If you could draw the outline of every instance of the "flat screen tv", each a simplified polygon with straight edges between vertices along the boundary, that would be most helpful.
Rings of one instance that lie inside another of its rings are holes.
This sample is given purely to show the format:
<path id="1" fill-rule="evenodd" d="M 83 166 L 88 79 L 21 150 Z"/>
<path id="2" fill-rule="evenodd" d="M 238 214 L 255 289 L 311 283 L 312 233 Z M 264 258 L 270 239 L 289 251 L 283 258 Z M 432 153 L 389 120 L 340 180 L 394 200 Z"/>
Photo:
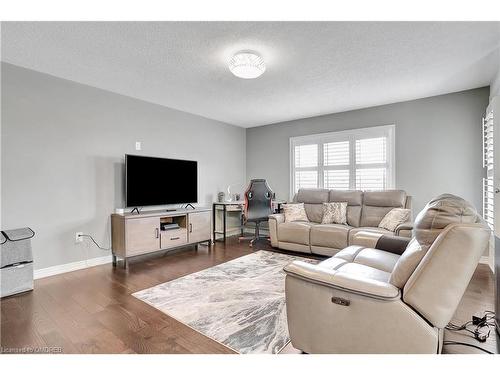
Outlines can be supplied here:
<path id="1" fill-rule="evenodd" d="M 171 159 L 131 155 L 125 155 L 126 176 L 125 180 L 126 190 L 126 203 L 127 207 L 135 207 L 172 204 L 189 203 L 196 203 L 198 199 L 197 194 L 197 161 Z"/>

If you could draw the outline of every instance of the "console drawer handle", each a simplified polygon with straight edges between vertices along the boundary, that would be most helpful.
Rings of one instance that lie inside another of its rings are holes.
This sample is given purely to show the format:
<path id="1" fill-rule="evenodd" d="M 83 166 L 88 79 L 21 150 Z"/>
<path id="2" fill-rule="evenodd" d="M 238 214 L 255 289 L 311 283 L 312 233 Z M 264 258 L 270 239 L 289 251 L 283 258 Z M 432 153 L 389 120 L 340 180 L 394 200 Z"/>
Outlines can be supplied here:
<path id="1" fill-rule="evenodd" d="M 170 240 L 177 240 L 181 238 L 179 237 L 174 237 L 170 238 Z"/>
<path id="2" fill-rule="evenodd" d="M 343 306 L 348 306 L 350 305 L 350 301 L 346 299 L 338 297 L 332 297 L 331 301 L 336 304 Z"/>

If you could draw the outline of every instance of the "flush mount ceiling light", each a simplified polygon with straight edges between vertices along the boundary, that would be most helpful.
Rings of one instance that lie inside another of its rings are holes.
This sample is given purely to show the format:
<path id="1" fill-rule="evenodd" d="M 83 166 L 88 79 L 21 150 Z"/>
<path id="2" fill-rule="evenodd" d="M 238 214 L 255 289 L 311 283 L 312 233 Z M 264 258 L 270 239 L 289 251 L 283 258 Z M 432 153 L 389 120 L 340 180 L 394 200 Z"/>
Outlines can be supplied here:
<path id="1" fill-rule="evenodd" d="M 258 53 L 251 51 L 240 51 L 231 58 L 229 62 L 229 68 L 232 73 L 236 76 L 240 78 L 247 79 L 251 79 L 256 78 L 263 74 L 266 68 L 265 63 L 263 59 Z"/>

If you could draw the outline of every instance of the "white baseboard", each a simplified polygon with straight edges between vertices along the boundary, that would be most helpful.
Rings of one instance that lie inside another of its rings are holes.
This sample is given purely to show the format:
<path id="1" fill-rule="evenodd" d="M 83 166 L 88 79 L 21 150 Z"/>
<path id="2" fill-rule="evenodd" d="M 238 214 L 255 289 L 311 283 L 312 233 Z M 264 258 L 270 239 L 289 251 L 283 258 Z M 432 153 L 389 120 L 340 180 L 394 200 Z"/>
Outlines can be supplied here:
<path id="1" fill-rule="evenodd" d="M 56 275 L 64 273 L 78 270 L 88 268 L 99 265 L 110 263 L 112 262 L 111 254 L 107 256 L 100 257 L 64 264 L 58 265 L 41 269 L 34 270 L 34 279 L 38 279 Z"/>

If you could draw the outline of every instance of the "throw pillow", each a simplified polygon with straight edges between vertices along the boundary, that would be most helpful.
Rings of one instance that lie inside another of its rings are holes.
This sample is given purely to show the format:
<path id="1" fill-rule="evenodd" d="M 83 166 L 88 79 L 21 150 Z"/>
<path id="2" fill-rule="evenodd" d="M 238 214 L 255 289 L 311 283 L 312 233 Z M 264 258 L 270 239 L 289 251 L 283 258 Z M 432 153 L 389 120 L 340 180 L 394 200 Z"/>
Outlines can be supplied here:
<path id="1" fill-rule="evenodd" d="M 329 224 L 333 223 L 340 224 L 347 224 L 347 208 L 348 202 L 331 202 L 327 203 L 323 203 L 323 216 L 321 224 Z"/>
<path id="2" fill-rule="evenodd" d="M 282 206 L 285 218 L 285 222 L 300 221 L 309 221 L 305 210 L 304 203 L 298 203 L 296 204 L 286 204 Z"/>
<path id="3" fill-rule="evenodd" d="M 393 232 L 396 230 L 397 226 L 407 221 L 410 217 L 410 209 L 394 208 L 386 214 L 380 223 L 378 227 L 381 228 L 386 229 Z"/>

